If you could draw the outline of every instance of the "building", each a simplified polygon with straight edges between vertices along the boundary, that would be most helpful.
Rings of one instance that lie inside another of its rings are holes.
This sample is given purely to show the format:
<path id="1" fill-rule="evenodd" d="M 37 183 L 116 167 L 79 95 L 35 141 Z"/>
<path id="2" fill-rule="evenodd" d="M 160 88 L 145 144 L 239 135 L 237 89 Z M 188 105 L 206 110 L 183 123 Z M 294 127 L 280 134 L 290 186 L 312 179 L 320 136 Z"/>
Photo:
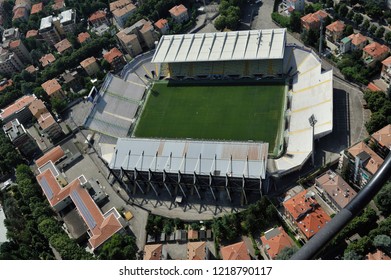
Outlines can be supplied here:
<path id="1" fill-rule="evenodd" d="M 155 244 L 151 245 L 145 245 L 144 248 L 144 255 L 143 260 L 162 260 L 167 259 L 167 253 L 165 249 L 162 244 Z"/>
<path id="2" fill-rule="evenodd" d="M 306 15 L 301 18 L 301 25 L 303 29 L 307 30 L 307 31 L 311 29 L 314 30 L 320 29 L 321 23 L 323 21 L 328 17 L 328 15 L 325 11 L 321 10 L 318 11 L 314 13 L 311 13 Z"/>
<path id="3" fill-rule="evenodd" d="M 189 19 L 188 11 L 186 7 L 182 4 L 175 6 L 169 10 L 169 12 L 171 16 L 176 23 L 182 23 L 188 21 Z"/>
<path id="4" fill-rule="evenodd" d="M 23 63 L 16 54 L 7 49 L 0 47 L 0 73 L 5 74 L 12 74 L 16 72 L 20 72 L 24 68 L 24 64 Z"/>
<path id="5" fill-rule="evenodd" d="M 162 18 L 163 19 L 160 19 L 154 24 L 157 29 L 160 33 L 160 34 L 164 35 L 169 31 L 169 27 L 168 22 L 167 20 Z"/>
<path id="6" fill-rule="evenodd" d="M 25 34 L 26 39 L 29 38 L 33 37 L 37 37 L 38 33 L 38 30 L 32 30 L 34 29 L 27 31 L 26 36 Z"/>
<path id="7" fill-rule="evenodd" d="M 23 43 L 21 39 L 16 39 L 18 40 L 14 40 L 3 43 L 3 47 L 7 48 L 8 49 L 16 55 L 19 59 L 21 61 L 24 63 L 31 63 L 31 57 L 30 53 L 27 49 L 25 45 Z"/>
<path id="8" fill-rule="evenodd" d="M 29 107 L 28 107 L 34 117 L 38 119 L 43 113 L 47 113 L 48 111 L 44 103 L 39 99 L 37 99 L 30 103 Z"/>
<path id="9" fill-rule="evenodd" d="M 315 183 L 317 187 L 324 191 L 324 193 L 330 202 L 339 210 L 343 208 L 351 201 L 355 198 L 357 194 L 343 178 L 338 174 L 330 170 L 315 179 Z"/>
<path id="10" fill-rule="evenodd" d="M 27 21 L 30 13 L 31 7 L 31 1 L 29 0 L 16 0 L 13 9 L 13 16 L 12 20 L 15 21 L 19 20 L 23 21 Z"/>
<path id="11" fill-rule="evenodd" d="M 345 53 L 351 51 L 362 50 L 366 45 L 368 41 L 366 37 L 360 33 L 355 33 L 357 34 L 352 34 L 349 36 L 342 39 L 340 43 L 339 48 L 341 53 Z"/>
<path id="12" fill-rule="evenodd" d="M 72 46 L 68 39 L 65 39 L 55 44 L 54 46 L 60 55 L 61 54 L 65 52 L 65 51 L 73 49 L 72 48 Z"/>
<path id="13" fill-rule="evenodd" d="M 106 12 L 104 11 L 99 10 L 90 15 L 90 16 L 88 19 L 88 20 L 92 25 L 94 27 L 98 27 L 103 24 L 110 25 L 110 23 L 107 17 L 106 16 Z"/>
<path id="14" fill-rule="evenodd" d="M 198 230 L 189 229 L 188 232 L 188 240 L 197 240 L 199 237 Z"/>
<path id="15" fill-rule="evenodd" d="M 305 7 L 305 1 L 303 0 L 283 0 L 282 3 L 283 10 L 288 11 L 288 13 L 291 13 L 293 11 L 303 12 Z"/>
<path id="16" fill-rule="evenodd" d="M 105 213 L 102 212 L 88 190 L 91 186 L 83 174 L 69 183 L 62 176 L 60 172 L 51 160 L 37 166 L 40 174 L 36 176 L 38 182 L 50 205 L 56 212 L 60 212 L 67 207 L 74 207 L 82 218 L 88 229 L 88 245 L 93 250 L 97 249 L 116 233 L 121 231 L 123 228 L 121 216 L 115 208 L 112 208 Z"/>
<path id="17" fill-rule="evenodd" d="M 31 11 L 31 15 L 36 14 L 42 11 L 43 9 L 43 2 L 38 2 L 40 3 L 37 3 L 33 5 L 32 6 Z"/>
<path id="18" fill-rule="evenodd" d="M 281 226 L 277 228 L 273 228 L 265 232 L 265 233 L 261 238 L 262 243 L 266 254 L 268 255 L 270 259 L 275 259 L 282 250 L 286 248 L 290 248 L 295 246 L 293 241 Z"/>
<path id="19" fill-rule="evenodd" d="M 91 57 L 82 61 L 80 64 L 90 77 L 94 75 L 100 71 L 100 68 L 95 58 L 96 57 Z"/>
<path id="20" fill-rule="evenodd" d="M 381 63 L 382 63 L 381 78 L 388 84 L 390 84 L 391 78 L 391 56 L 387 57 L 389 58 L 384 59 Z"/>
<path id="21" fill-rule="evenodd" d="M 41 85 L 41 86 L 45 91 L 49 98 L 53 98 L 56 97 L 62 99 L 65 97 L 64 91 L 62 90 L 61 86 L 56 79 L 51 79 L 53 80 L 49 80 L 42 84 Z"/>
<path id="22" fill-rule="evenodd" d="M 90 41 L 91 39 L 91 38 L 90 34 L 86 32 L 83 32 L 78 34 L 78 39 L 77 39 L 80 44 L 82 44 Z"/>
<path id="23" fill-rule="evenodd" d="M 114 19 L 116 23 L 119 28 L 123 28 L 128 18 L 132 16 L 135 12 L 137 8 L 136 7 L 131 1 L 127 0 L 117 0 L 119 1 L 111 2 L 110 5 L 110 10 L 112 13 L 114 17 Z"/>
<path id="24" fill-rule="evenodd" d="M 39 125 L 41 129 L 41 133 L 46 134 L 49 138 L 54 139 L 56 139 L 63 135 L 60 125 L 56 122 L 54 118 L 50 112 L 45 112 L 47 113 L 42 113 L 38 118 L 37 120 Z"/>
<path id="25" fill-rule="evenodd" d="M 76 24 L 76 14 L 75 10 L 71 9 L 67 9 L 69 10 L 62 11 L 58 17 L 58 18 L 60 22 L 61 28 L 65 34 L 70 33 L 74 34 L 73 33 L 75 32 Z"/>
<path id="26" fill-rule="evenodd" d="M 13 103 L 0 111 L 0 119 L 3 123 L 7 123 L 17 118 L 20 123 L 23 124 L 28 121 L 32 119 L 32 115 L 28 107 L 36 98 L 34 95 L 25 95 L 17 100 Z"/>
<path id="27" fill-rule="evenodd" d="M 345 25 L 342 21 L 338 20 L 326 26 L 326 37 L 329 41 L 337 43 L 335 42 L 337 42 L 342 38 L 345 27 Z"/>
<path id="28" fill-rule="evenodd" d="M 106 61 L 110 64 L 113 71 L 116 72 L 117 72 L 123 68 L 124 65 L 125 67 L 126 62 L 125 58 L 122 53 L 121 51 L 120 51 L 115 47 L 110 50 L 111 51 L 106 52 L 103 56 Z"/>
<path id="29" fill-rule="evenodd" d="M 26 131 L 23 125 L 24 124 L 19 123 L 18 119 L 14 119 L 3 126 L 4 133 L 8 136 L 10 140 L 13 144 L 23 156 L 27 157 L 31 157 L 37 150 L 37 146 L 35 141 L 31 135 Z"/>
<path id="30" fill-rule="evenodd" d="M 3 31 L 2 38 L 2 42 L 5 43 L 6 41 L 13 40 L 17 40 L 21 38 L 21 35 L 18 28 L 16 28 L 12 27 L 12 28 L 7 29 Z"/>
<path id="31" fill-rule="evenodd" d="M 31 74 L 35 74 L 36 73 L 38 69 L 32 65 L 30 65 L 24 69 Z"/>
<path id="32" fill-rule="evenodd" d="M 303 190 L 303 191 L 283 203 L 284 208 L 285 212 L 285 216 L 289 219 L 291 223 L 299 228 L 301 235 L 305 240 L 309 240 L 311 238 L 322 228 L 328 223 L 331 219 L 324 210 L 320 207 L 318 203 L 314 197 L 314 193 Z"/>
<path id="33" fill-rule="evenodd" d="M 35 163 L 37 167 L 41 167 L 43 166 L 50 161 L 54 164 L 56 164 L 67 157 L 64 151 L 61 147 L 62 146 L 56 146 L 46 153 L 41 157 L 36 160 Z"/>
<path id="34" fill-rule="evenodd" d="M 41 63 L 41 64 L 44 68 L 52 63 L 56 60 L 53 54 L 49 53 L 50 54 L 47 54 L 40 58 L 39 60 Z"/>
<path id="35" fill-rule="evenodd" d="M 144 43 L 147 48 L 150 49 L 154 48 L 160 36 L 159 35 L 155 30 L 152 23 L 149 21 L 145 21 L 142 27 L 139 31 L 139 32 L 141 35 L 142 41 L 141 39 L 142 44 Z"/>
<path id="36" fill-rule="evenodd" d="M 65 7 L 65 0 L 54 0 L 54 4 L 52 5 L 52 9 L 55 11 L 60 11 L 64 9 Z"/>
<path id="37" fill-rule="evenodd" d="M 378 155 L 385 159 L 389 153 L 391 149 L 391 125 L 387 125 L 378 131 L 373 133 L 371 136 L 371 138 L 370 142 L 374 144 L 374 149 Z"/>
<path id="38" fill-rule="evenodd" d="M 13 81 L 10 79 L 6 79 L 6 78 L 0 81 L 0 92 L 7 88 L 8 87 L 12 86 L 13 85 Z"/>
<path id="39" fill-rule="evenodd" d="M 51 46 L 55 44 L 61 40 L 60 31 L 59 33 L 58 27 L 56 28 L 55 24 L 55 20 L 53 16 L 52 15 L 41 19 L 39 31 L 39 33 L 46 42 Z"/>
<path id="40" fill-rule="evenodd" d="M 244 241 L 242 241 L 237 243 L 225 246 L 220 248 L 222 259 L 225 260 L 249 260 L 251 259 L 246 245 Z"/>
<path id="41" fill-rule="evenodd" d="M 342 158 L 342 165 L 346 167 L 349 171 L 351 181 L 356 184 L 361 188 L 365 186 L 382 164 L 384 160 L 371 149 L 368 145 L 363 142 L 360 142 L 355 145 L 349 148 L 345 154 Z"/>
<path id="42" fill-rule="evenodd" d="M 389 54 L 390 50 L 387 46 L 380 44 L 376 42 L 372 42 L 374 43 L 369 44 L 363 48 L 363 56 L 362 58 L 367 67 L 374 67 L 376 63 L 376 62 L 380 62 L 386 58 Z"/>
<path id="43" fill-rule="evenodd" d="M 138 38 L 136 34 L 131 33 L 127 34 L 126 31 L 129 29 L 124 29 L 116 34 L 117 37 L 122 47 L 127 53 L 133 57 L 137 56 L 139 54 L 143 51 Z"/>
<path id="44" fill-rule="evenodd" d="M 74 92 L 78 92 L 83 89 L 83 86 L 81 82 L 82 77 L 80 76 L 78 71 L 76 70 L 73 71 L 65 70 L 65 72 L 61 74 L 61 83 L 64 85 L 68 86 L 70 90 L 71 90 Z"/>
<path id="45" fill-rule="evenodd" d="M 376 252 L 372 253 L 368 253 L 366 256 L 366 259 L 369 260 L 391 260 L 391 259 L 388 255 L 381 251 L 382 250 L 377 249 Z"/>
<path id="46" fill-rule="evenodd" d="M 206 245 L 206 242 L 202 241 L 198 242 L 188 242 L 187 245 L 187 259 L 190 260 L 205 260 L 209 259 L 209 250 Z"/>

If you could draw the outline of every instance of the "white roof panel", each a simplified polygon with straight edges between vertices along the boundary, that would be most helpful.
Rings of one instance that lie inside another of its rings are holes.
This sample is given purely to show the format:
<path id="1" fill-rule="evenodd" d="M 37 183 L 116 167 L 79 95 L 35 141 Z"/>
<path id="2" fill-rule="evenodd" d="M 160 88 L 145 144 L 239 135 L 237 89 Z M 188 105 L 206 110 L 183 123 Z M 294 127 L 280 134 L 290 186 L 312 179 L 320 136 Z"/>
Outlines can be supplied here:
<path id="1" fill-rule="evenodd" d="M 268 59 L 282 59 L 284 55 L 286 33 L 286 29 L 267 29 L 263 30 L 237 31 L 236 32 L 193 34 L 169 35 L 162 36 L 152 59 L 152 63 L 198 62 L 207 61 L 249 60 Z"/>

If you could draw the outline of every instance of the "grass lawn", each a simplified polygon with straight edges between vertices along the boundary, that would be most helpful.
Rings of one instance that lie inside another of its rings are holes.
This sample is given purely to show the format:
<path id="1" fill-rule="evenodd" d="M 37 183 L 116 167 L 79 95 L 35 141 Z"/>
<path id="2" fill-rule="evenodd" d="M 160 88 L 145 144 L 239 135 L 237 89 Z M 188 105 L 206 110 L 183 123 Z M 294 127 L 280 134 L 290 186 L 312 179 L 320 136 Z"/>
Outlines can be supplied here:
<path id="1" fill-rule="evenodd" d="M 285 85 L 208 85 L 194 86 L 178 85 L 172 86 L 165 82 L 159 82 L 154 85 L 147 99 L 145 106 L 134 133 L 136 137 L 159 138 L 178 138 L 183 139 L 187 138 L 213 140 L 229 140 L 244 141 L 251 140 L 269 142 L 269 152 L 273 151 L 278 141 L 284 101 Z"/>

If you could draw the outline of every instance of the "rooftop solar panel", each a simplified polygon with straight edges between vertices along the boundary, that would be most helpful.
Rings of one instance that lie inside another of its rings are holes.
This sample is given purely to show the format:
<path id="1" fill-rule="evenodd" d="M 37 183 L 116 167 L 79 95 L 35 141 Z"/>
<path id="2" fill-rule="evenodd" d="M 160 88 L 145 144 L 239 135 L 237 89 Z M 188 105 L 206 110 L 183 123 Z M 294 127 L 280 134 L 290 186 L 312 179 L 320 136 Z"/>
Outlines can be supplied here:
<path id="1" fill-rule="evenodd" d="M 50 201 L 53 198 L 54 194 L 47 181 L 45 177 L 42 177 L 40 181 L 40 185 L 41 185 L 45 194 L 48 198 Z"/>
<path id="2" fill-rule="evenodd" d="M 90 229 L 94 229 L 95 228 L 97 224 L 95 220 L 86 206 L 83 201 L 79 194 L 75 189 L 73 192 L 72 190 L 71 197 L 72 199 L 76 205 L 76 206 L 81 213 L 85 220 L 86 220 L 87 224 Z"/>

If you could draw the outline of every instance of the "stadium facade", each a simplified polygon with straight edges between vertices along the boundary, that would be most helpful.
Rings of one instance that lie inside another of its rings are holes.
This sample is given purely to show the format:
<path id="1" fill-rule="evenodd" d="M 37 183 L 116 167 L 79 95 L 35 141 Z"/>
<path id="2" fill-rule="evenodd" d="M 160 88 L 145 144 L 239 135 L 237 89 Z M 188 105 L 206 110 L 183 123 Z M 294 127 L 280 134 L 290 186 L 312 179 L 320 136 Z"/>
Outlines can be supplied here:
<path id="1" fill-rule="evenodd" d="M 151 62 L 160 65 L 160 78 L 177 80 L 188 79 L 200 80 L 205 79 L 237 79 L 246 78 L 269 82 L 286 82 L 288 89 L 283 134 L 283 153 L 276 158 L 267 159 L 268 143 L 238 142 L 217 142 L 185 140 L 119 138 L 117 144 L 102 156 L 107 159 L 113 176 L 129 191 L 154 191 L 158 196 L 161 191 L 167 191 L 172 197 L 177 196 L 198 195 L 201 199 L 203 190 L 208 190 L 216 200 L 220 191 L 227 193 L 230 199 L 232 192 L 241 192 L 245 201 L 250 192 L 265 194 L 270 192 L 265 181 L 268 175 L 280 176 L 301 168 L 312 154 L 313 141 L 332 132 L 333 124 L 333 103 L 332 70 L 322 71 L 320 58 L 311 50 L 286 43 L 286 29 L 272 29 L 219 33 L 172 35 L 162 36 Z M 309 120 L 312 116 L 316 121 L 313 128 Z"/>

